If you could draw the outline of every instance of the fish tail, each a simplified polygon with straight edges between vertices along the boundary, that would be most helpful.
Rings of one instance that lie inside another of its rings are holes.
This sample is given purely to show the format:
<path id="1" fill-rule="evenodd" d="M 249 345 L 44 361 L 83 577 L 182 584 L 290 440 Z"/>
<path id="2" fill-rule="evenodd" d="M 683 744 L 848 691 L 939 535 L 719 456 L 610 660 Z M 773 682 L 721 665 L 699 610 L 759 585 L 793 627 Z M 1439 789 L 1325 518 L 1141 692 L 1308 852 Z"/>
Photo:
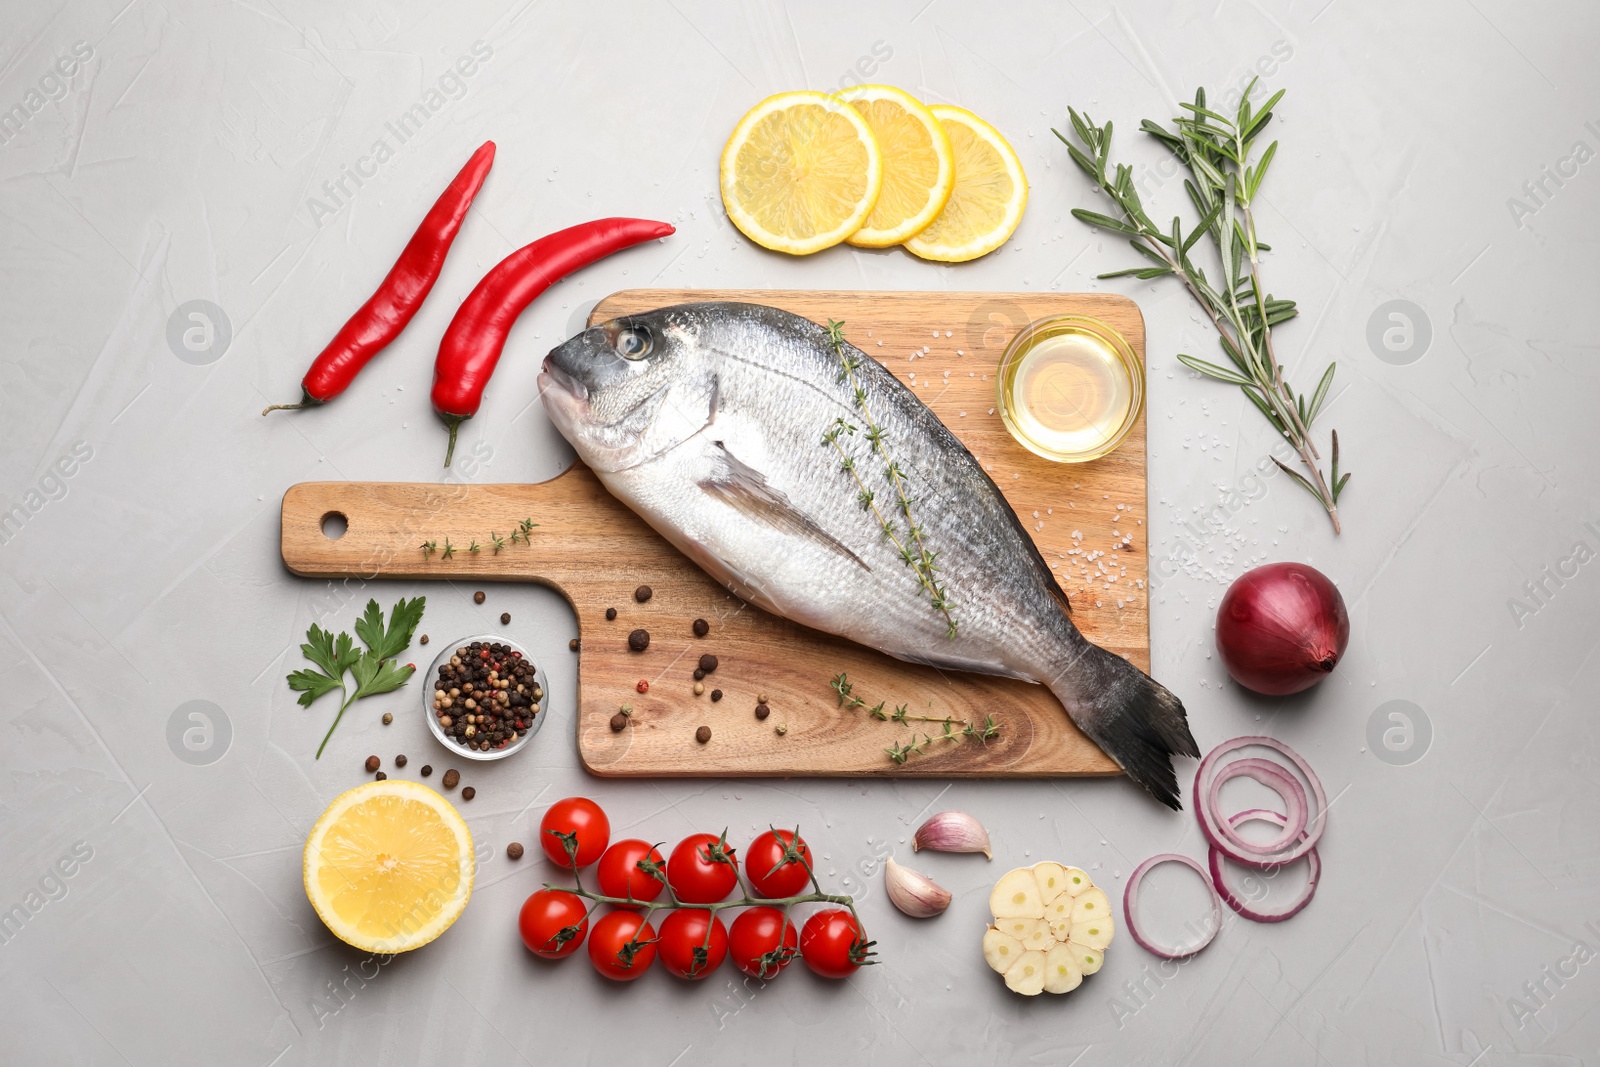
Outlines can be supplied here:
<path id="1" fill-rule="evenodd" d="M 1181 810 L 1177 781 L 1171 762 L 1172 755 L 1199 757 L 1199 749 L 1190 731 L 1183 703 L 1170 691 L 1123 658 L 1093 644 L 1074 632 L 1079 653 L 1068 668 L 1049 680 L 1049 686 L 1063 704 L 1075 724 L 1143 788 L 1169 808 Z"/>

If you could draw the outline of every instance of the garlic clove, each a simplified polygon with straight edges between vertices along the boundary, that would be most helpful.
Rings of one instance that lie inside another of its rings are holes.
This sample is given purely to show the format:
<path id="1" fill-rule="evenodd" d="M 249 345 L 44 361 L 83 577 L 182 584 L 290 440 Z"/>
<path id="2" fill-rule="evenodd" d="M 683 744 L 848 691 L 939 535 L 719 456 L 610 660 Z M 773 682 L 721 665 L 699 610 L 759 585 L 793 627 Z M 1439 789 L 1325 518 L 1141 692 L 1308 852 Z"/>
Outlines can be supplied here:
<path id="1" fill-rule="evenodd" d="M 998 918 L 1014 917 L 1041 918 L 1045 915 L 1044 904 L 1039 894 L 1038 885 L 1031 868 L 1017 868 L 1007 873 L 998 880 L 990 895 L 990 913 Z"/>
<path id="2" fill-rule="evenodd" d="M 1053 994 L 1064 994 L 1076 988 L 1082 981 L 1082 973 L 1075 958 L 1067 945 L 1057 944 L 1046 953 L 1044 990 Z"/>
<path id="3" fill-rule="evenodd" d="M 986 830 L 974 817 L 963 812 L 947 811 L 932 816 L 917 830 L 912 842 L 914 851 L 926 848 L 933 851 L 956 852 L 981 852 L 992 861 L 991 842 Z"/>
<path id="4" fill-rule="evenodd" d="M 1020 941 L 991 925 L 987 930 L 982 941 L 983 953 L 986 961 L 992 969 L 1003 975 L 1023 953 Z"/>
<path id="5" fill-rule="evenodd" d="M 1066 882 L 1066 891 L 1074 897 L 1086 890 L 1094 887 L 1086 872 L 1076 867 L 1064 867 L 1064 875 Z"/>
<path id="6" fill-rule="evenodd" d="M 1040 994 L 1044 988 L 1046 972 L 1046 954 L 1041 951 L 1026 951 L 1004 975 L 1005 984 L 1013 991 L 1025 995 L 1032 996 Z"/>
<path id="7" fill-rule="evenodd" d="M 1108 898 L 1102 890 L 1095 888 L 1082 892 L 1075 898 L 1071 914 L 1071 918 L 1074 923 L 1084 922 L 1093 919 L 1110 918 L 1111 911 Z"/>
<path id="8" fill-rule="evenodd" d="M 890 901 L 902 912 L 914 918 L 925 918 L 940 914 L 947 909 L 952 899 L 950 892 L 946 890 L 921 873 L 897 864 L 891 856 L 885 863 L 885 884 Z"/>
<path id="9" fill-rule="evenodd" d="M 1032 869 L 1039 884 L 1042 899 L 1049 901 L 1066 891 L 1066 868 L 1061 864 L 1049 861 L 1044 861 L 1034 865 Z"/>
<path id="10" fill-rule="evenodd" d="M 1103 964 L 1103 955 L 1100 951 L 1069 941 L 1064 943 L 1079 967 L 1080 971 L 1083 975 L 1089 975 L 1098 971 Z"/>
<path id="11" fill-rule="evenodd" d="M 1112 940 L 1114 933 L 1114 925 L 1108 915 L 1096 919 L 1075 923 L 1070 926 L 1067 940 L 1088 949 L 1097 949 L 1103 952 Z"/>

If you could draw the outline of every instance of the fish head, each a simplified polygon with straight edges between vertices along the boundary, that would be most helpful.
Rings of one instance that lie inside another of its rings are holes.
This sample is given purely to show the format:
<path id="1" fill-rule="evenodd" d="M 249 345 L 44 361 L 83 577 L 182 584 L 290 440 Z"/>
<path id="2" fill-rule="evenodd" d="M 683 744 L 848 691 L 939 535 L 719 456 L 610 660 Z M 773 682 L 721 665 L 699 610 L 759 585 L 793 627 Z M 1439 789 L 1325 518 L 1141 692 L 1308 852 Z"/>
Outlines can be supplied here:
<path id="1" fill-rule="evenodd" d="M 539 378 L 540 396 L 553 423 L 589 467 L 605 473 L 630 469 L 672 450 L 710 425 L 715 416 L 717 387 L 714 356 L 700 346 L 694 316 L 686 309 L 669 308 L 643 314 L 625 316 L 591 327 L 549 352 Z"/>

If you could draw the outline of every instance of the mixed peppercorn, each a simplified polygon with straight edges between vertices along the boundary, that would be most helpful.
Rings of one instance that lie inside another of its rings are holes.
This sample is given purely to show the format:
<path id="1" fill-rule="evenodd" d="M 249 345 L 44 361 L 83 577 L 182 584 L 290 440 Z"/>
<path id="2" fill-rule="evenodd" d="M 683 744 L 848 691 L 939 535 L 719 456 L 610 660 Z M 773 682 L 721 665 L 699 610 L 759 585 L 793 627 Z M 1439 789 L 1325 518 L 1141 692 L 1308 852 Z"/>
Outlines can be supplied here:
<path id="1" fill-rule="evenodd" d="M 433 709 L 444 735 L 463 747 L 484 751 L 503 748 L 527 734 L 544 694 L 537 682 L 534 665 L 523 660 L 521 653 L 499 642 L 475 642 L 457 648 L 447 663 L 441 664 L 435 684 Z"/>

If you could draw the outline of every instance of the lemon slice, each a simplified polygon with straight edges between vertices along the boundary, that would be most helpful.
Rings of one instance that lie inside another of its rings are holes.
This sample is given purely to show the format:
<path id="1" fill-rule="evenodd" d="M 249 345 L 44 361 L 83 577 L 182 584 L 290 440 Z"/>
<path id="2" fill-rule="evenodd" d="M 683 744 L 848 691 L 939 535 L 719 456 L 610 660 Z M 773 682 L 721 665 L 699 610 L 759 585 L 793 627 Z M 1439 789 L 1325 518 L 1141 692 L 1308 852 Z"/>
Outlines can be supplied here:
<path id="1" fill-rule="evenodd" d="M 729 218 L 747 237 L 766 248 L 798 255 L 812 253 L 840 243 L 861 227 L 876 203 L 883 180 L 882 156 L 870 128 L 858 112 L 832 95 L 801 91 L 776 94 L 757 105 L 738 122 L 723 152 L 720 167 L 721 194 Z"/>
<path id="2" fill-rule="evenodd" d="M 962 262 L 978 258 L 1003 244 L 1019 224 L 1029 192 L 1020 161 L 1008 143 L 992 126 L 963 108 L 936 104 L 930 109 L 948 133 L 955 159 L 955 187 L 945 208 L 926 229 L 903 245 L 920 258 L 948 262 Z"/>
<path id="3" fill-rule="evenodd" d="M 471 894 L 476 871 L 471 833 L 453 806 L 436 791 L 415 782 L 387 780 L 367 783 L 343 793 L 328 806 L 311 831 L 304 849 L 303 878 L 308 899 L 328 929 L 343 941 L 361 950 L 387 954 L 413 950 L 435 939 L 459 917 Z"/>
<path id="4" fill-rule="evenodd" d="M 948 135 L 930 110 L 901 89 L 880 85 L 863 85 L 836 94 L 860 113 L 874 134 L 883 157 L 884 180 L 876 205 L 861 228 L 845 240 L 857 247 L 883 248 L 900 244 L 923 231 L 943 209 L 955 185 L 954 159 Z"/>

